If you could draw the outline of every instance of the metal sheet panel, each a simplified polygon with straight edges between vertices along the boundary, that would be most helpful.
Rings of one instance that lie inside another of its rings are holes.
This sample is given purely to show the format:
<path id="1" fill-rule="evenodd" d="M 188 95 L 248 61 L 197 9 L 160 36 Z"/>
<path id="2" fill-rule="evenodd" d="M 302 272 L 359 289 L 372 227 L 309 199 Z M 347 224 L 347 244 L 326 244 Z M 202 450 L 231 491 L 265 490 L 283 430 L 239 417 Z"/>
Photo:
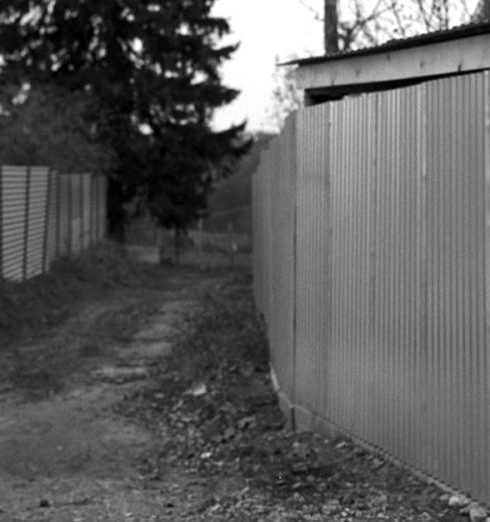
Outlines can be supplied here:
<path id="1" fill-rule="evenodd" d="M 27 226 L 26 262 L 25 275 L 27 279 L 40 275 L 43 271 L 47 209 L 47 198 L 49 169 L 46 167 L 32 167 L 30 170 L 30 178 L 28 199 Z"/>
<path id="2" fill-rule="evenodd" d="M 84 249 L 88 248 L 90 244 L 91 224 L 91 176 L 89 173 L 80 175 L 81 180 L 80 187 L 82 196 L 81 199 L 81 242 Z"/>
<path id="3" fill-rule="evenodd" d="M 47 203 L 48 207 L 47 225 L 46 250 L 45 254 L 46 254 L 45 266 L 48 271 L 52 263 L 58 257 L 59 243 L 59 194 L 60 190 L 59 177 L 56 171 L 50 170 L 48 185 L 48 199 Z"/>
<path id="4" fill-rule="evenodd" d="M 321 411 L 324 397 L 328 394 L 327 389 L 328 383 L 325 373 L 327 369 L 328 348 L 330 339 L 330 258 L 331 254 L 329 217 L 330 205 L 329 133 L 329 105 L 322 105 L 298 112 L 298 154 L 296 244 L 297 267 L 296 272 L 296 334 L 297 342 L 296 365 L 296 403 L 316 413 Z"/>
<path id="5" fill-rule="evenodd" d="M 61 257 L 70 255 L 71 251 L 71 215 L 70 211 L 71 203 L 71 191 L 70 187 L 71 181 L 71 175 L 61 174 L 59 176 L 59 247 L 59 253 Z"/>
<path id="6" fill-rule="evenodd" d="M 271 281 L 270 294 L 272 298 L 270 304 L 271 308 L 269 312 L 272 363 L 282 388 L 289 394 L 293 392 L 294 352 L 294 271 L 295 206 L 294 202 L 296 178 L 296 118 L 292 115 L 286 122 L 282 136 L 271 145 L 271 153 L 274 157 L 273 167 L 268 174 L 268 199 L 270 206 L 270 225 L 268 229 L 270 243 L 272 247 L 269 253 L 269 276 Z"/>
<path id="7" fill-rule="evenodd" d="M 1 171 L 2 173 L 2 200 L 1 204 L 2 220 L 2 258 L 1 260 L 3 277 L 8 280 L 17 281 L 22 281 L 24 273 L 25 235 L 25 231 L 27 175 L 27 169 L 23 167 L 4 166 Z"/>
<path id="8" fill-rule="evenodd" d="M 297 127 L 297 198 L 286 198 L 277 191 L 277 181 L 283 179 L 288 168 L 280 144 L 285 142 L 287 131 L 265 153 L 254 182 L 255 295 L 266 315 L 275 366 L 291 400 L 300 407 L 418 469 L 489 502 L 490 466 L 487 440 L 490 429 L 488 336 L 490 329 L 490 175 L 490 86 L 488 72 L 435 81 L 409 88 L 362 96 L 300 111 Z M 296 257 L 294 293 L 283 288 L 291 278 L 279 279 L 286 237 L 276 233 L 286 210 L 278 207 L 296 199 Z M 296 357 L 291 361 L 288 347 L 282 352 L 283 335 L 275 317 L 276 295 L 291 296 L 295 299 L 294 333 Z M 288 387 L 292 368 L 293 388 Z"/>
<path id="9" fill-rule="evenodd" d="M 481 498 L 489 499 L 488 435 L 489 359 L 485 333 L 485 150 L 489 145 L 485 130 L 485 114 L 483 109 L 488 102 L 489 92 L 488 75 L 477 74 L 431 83 L 427 87 L 427 267 L 428 287 L 427 332 L 428 336 L 427 385 L 427 469 L 458 487 L 468 489 Z"/>
<path id="10" fill-rule="evenodd" d="M 70 174 L 70 225 L 71 229 L 70 236 L 71 241 L 70 244 L 70 250 L 71 254 L 78 254 L 82 249 L 82 196 L 83 184 L 81 175 L 77 174 Z"/>

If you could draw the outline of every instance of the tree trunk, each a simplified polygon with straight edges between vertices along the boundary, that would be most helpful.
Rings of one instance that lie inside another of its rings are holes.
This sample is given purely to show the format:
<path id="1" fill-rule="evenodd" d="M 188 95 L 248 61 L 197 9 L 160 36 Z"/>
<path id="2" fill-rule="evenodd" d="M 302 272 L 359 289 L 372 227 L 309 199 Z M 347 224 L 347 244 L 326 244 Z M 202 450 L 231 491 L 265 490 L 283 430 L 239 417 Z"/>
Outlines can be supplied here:
<path id="1" fill-rule="evenodd" d="M 326 54 L 329 54 L 338 52 L 338 21 L 337 0 L 324 0 L 324 42 Z"/>

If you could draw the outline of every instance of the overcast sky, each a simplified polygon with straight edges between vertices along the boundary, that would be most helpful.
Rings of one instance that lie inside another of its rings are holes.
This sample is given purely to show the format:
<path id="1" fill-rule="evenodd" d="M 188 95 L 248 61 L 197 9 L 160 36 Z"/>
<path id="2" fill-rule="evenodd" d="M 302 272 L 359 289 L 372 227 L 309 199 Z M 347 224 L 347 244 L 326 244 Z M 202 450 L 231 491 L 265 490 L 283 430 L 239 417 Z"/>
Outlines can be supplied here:
<path id="1" fill-rule="evenodd" d="M 248 128 L 253 131 L 266 126 L 266 111 L 270 103 L 276 59 L 286 59 L 292 55 L 303 56 L 322 53 L 322 24 L 315 20 L 313 14 L 301 4 L 300 0 L 216 0 L 214 14 L 229 19 L 233 33 L 230 39 L 241 42 L 240 48 L 222 70 L 225 83 L 242 91 L 241 95 L 233 104 L 217 113 L 215 122 L 218 128 L 247 119 L 249 123 Z M 323 2 L 318 0 L 319 8 Z"/>

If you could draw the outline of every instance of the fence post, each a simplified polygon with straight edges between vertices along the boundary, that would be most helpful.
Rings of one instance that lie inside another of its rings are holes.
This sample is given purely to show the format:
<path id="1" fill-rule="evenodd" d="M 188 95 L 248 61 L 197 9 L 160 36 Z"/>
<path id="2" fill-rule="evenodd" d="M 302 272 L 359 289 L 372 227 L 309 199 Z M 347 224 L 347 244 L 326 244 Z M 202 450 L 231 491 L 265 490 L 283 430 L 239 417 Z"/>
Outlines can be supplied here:
<path id="1" fill-rule="evenodd" d="M 0 281 L 3 277 L 3 216 L 4 212 L 3 197 L 3 182 L 4 184 L 3 175 L 3 164 L 0 168 Z"/>
<path id="2" fill-rule="evenodd" d="M 48 167 L 47 182 L 47 189 L 44 218 L 44 226 L 43 249 L 42 270 L 43 274 L 47 269 L 47 250 L 48 238 L 49 224 L 51 196 L 51 187 L 52 185 L 51 180 L 52 172 Z"/>
<path id="3" fill-rule="evenodd" d="M 28 251 L 28 242 L 30 207 L 30 195 L 31 173 L 31 168 L 29 165 L 26 169 L 26 179 L 25 202 L 24 227 L 23 257 L 22 280 L 25 281 L 27 277 Z"/>

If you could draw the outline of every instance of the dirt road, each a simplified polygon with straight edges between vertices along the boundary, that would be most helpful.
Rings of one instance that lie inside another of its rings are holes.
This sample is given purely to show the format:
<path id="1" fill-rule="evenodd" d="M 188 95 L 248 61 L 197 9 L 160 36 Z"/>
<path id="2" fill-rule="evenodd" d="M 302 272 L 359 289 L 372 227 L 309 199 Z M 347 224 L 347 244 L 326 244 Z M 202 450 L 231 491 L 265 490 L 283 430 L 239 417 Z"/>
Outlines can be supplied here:
<path id="1" fill-rule="evenodd" d="M 390 520 L 395 521 L 467 520 L 457 506 L 449 507 L 449 495 L 346 439 L 327 438 L 319 434 L 300 434 L 287 431 L 271 384 L 266 338 L 251 298 L 250 275 L 237 269 L 235 273 L 159 267 L 144 270 L 137 267 L 134 277 L 117 277 L 119 283 L 102 292 L 89 292 L 73 306 L 68 318 L 55 327 L 36 332 L 0 351 L 0 522 L 94 522 L 199 521 L 274 522 Z"/>
<path id="2" fill-rule="evenodd" d="M 109 294 L 105 300 L 86 304 L 68 321 L 45 337 L 25 342 L 2 354 L 2 391 L 0 397 L 0 520 L 7 522 L 22 521 L 49 521 L 53 522 L 174 520 L 172 491 L 165 491 L 165 483 L 153 488 L 138 472 L 138 463 L 165 436 L 114 412 L 123 396 L 133 396 L 149 380 L 152 367 L 168 352 L 182 313 L 187 312 L 203 292 L 215 284 L 215 279 L 190 272 L 174 271 L 171 279 L 162 278 L 154 288 L 133 289 Z M 171 481 L 174 489 L 179 487 L 179 480 L 174 476 Z"/>

